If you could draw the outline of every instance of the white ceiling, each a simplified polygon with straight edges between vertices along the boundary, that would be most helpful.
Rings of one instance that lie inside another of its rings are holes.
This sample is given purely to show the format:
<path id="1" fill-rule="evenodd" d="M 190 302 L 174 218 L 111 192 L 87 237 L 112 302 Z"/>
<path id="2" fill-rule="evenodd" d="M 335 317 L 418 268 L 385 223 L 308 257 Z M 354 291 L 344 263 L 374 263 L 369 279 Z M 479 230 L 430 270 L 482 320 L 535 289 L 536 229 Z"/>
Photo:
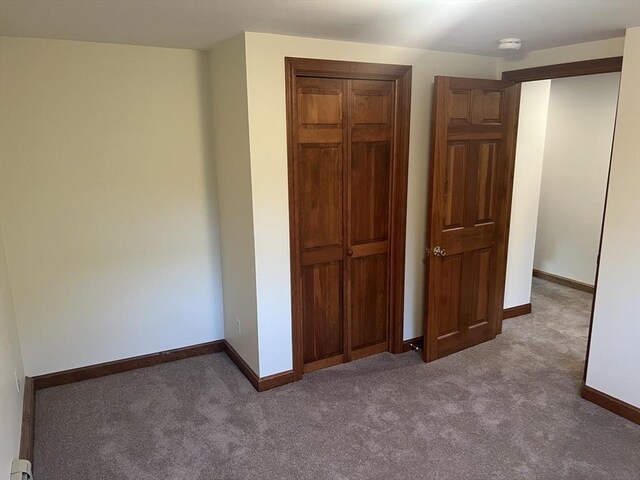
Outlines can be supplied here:
<path id="1" fill-rule="evenodd" d="M 499 38 L 516 36 L 523 38 L 523 50 L 533 50 L 621 36 L 627 27 L 640 25 L 640 0 L 0 0 L 0 33 L 4 35 L 199 49 L 207 49 L 220 41 L 244 31 L 263 32 L 470 53 L 498 56 L 504 54 L 496 49 Z"/>

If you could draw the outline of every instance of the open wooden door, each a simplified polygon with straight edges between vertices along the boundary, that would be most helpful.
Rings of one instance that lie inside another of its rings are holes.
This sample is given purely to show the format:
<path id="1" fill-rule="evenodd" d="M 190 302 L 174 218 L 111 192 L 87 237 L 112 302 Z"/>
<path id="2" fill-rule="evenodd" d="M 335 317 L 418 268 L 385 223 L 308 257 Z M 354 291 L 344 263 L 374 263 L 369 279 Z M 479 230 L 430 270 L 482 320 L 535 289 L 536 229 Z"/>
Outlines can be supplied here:
<path id="1" fill-rule="evenodd" d="M 427 255 L 424 361 L 431 361 L 494 338 L 501 331 L 510 211 L 520 84 L 504 81 L 445 77 L 435 77 L 433 124 L 433 146 L 430 185 Z"/>

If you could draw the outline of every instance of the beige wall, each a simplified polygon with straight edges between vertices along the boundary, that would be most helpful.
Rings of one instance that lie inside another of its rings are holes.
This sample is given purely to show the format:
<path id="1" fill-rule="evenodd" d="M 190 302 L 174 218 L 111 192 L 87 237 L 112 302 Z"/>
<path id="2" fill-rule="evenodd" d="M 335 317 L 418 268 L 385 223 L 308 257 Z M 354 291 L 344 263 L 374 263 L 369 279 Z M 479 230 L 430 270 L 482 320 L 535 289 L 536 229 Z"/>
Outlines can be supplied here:
<path id="1" fill-rule="evenodd" d="M 210 82 L 207 55 L 197 51 L 65 41 L 2 37 L 1 43 L 0 92 L 1 151 L 0 206 L 10 282 L 27 375 L 34 375 L 189 345 L 223 338 L 223 330 L 218 228 L 210 145 Z"/>
<path id="2" fill-rule="evenodd" d="M 404 338 L 422 334 L 423 261 L 432 82 L 435 74 L 492 78 L 502 70 L 621 54 L 619 39 L 534 52 L 509 60 L 412 49 L 263 34 L 247 33 L 215 48 L 209 55 L 185 50 L 32 39 L 3 38 L 1 42 L 0 123 L 2 131 L 0 207 L 17 324 L 23 342 L 26 371 L 32 375 L 207 341 L 226 336 L 261 377 L 291 368 L 291 326 L 284 78 L 284 56 L 292 56 L 413 65 Z M 222 313 L 221 262 L 224 270 L 226 310 Z M 218 203 L 220 207 L 222 261 L 218 243 Z M 236 318 L 242 326 L 238 336 Z"/>
<path id="3" fill-rule="evenodd" d="M 17 376 L 22 390 L 24 379 L 24 374 L 22 358 L 14 312 L 10 286 L 7 273 L 2 232 L 0 228 L 0 478 L 9 478 L 11 460 L 18 457 L 22 412 L 22 400 L 23 392 L 17 390 L 16 381 Z"/>
<path id="4" fill-rule="evenodd" d="M 433 79 L 434 75 L 469 76 L 483 78 L 494 78 L 498 61 L 494 58 L 394 47 L 255 33 L 246 33 L 247 78 L 254 226 L 256 253 L 257 296 L 260 372 L 262 376 L 291 369 L 291 309 L 287 168 L 284 57 L 288 56 L 413 65 L 407 225 L 407 253 L 406 257 L 404 339 L 422 335 L 423 261 L 423 248 L 425 240 L 427 173 L 429 155 L 431 102 Z"/>
<path id="5" fill-rule="evenodd" d="M 612 158 L 599 272 L 586 385 L 640 408 L 640 165 L 640 26 L 627 30 Z"/>
<path id="6" fill-rule="evenodd" d="M 545 144 L 534 264 L 535 269 L 593 285 L 595 280 L 597 255 L 599 245 L 617 102 L 620 73 L 614 73 L 557 79 L 551 80 L 546 138 Z"/>
<path id="7" fill-rule="evenodd" d="M 540 66 L 611 57 L 623 55 L 624 37 L 583 43 L 529 52 L 513 52 L 498 60 L 498 77 L 504 71 L 521 69 Z"/>
<path id="8" fill-rule="evenodd" d="M 511 215 L 505 289 L 504 307 L 508 308 L 531 303 L 532 270 L 533 265 L 541 183 L 551 80 L 522 83 L 520 105 Z"/>
<path id="9" fill-rule="evenodd" d="M 220 225 L 223 279 L 225 337 L 255 372 L 259 372 L 255 262 L 255 246 L 254 241 L 251 172 L 249 142 L 247 92 L 247 80 L 245 60 L 245 40 L 243 34 L 217 46 L 210 53 L 213 100 L 213 139 L 215 158 Z"/>

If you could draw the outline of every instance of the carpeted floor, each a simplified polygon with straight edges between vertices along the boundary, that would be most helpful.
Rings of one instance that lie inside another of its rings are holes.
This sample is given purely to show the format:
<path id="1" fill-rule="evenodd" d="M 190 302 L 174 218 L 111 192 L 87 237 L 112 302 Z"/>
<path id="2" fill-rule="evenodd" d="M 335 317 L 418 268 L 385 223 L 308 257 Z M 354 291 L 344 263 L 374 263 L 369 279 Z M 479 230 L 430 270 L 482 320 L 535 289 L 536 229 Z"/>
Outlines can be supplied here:
<path id="1" fill-rule="evenodd" d="M 498 339 L 426 365 L 414 351 L 401 355 L 384 354 L 306 375 L 303 381 L 258 395 L 225 354 L 203 356 L 98 379 L 37 391 L 35 477 L 39 480 L 90 480 L 357 479 L 629 479 L 640 479 L 640 427 L 579 398 L 591 300 L 591 295 L 534 279 L 533 314 L 505 321 L 504 332 Z"/>

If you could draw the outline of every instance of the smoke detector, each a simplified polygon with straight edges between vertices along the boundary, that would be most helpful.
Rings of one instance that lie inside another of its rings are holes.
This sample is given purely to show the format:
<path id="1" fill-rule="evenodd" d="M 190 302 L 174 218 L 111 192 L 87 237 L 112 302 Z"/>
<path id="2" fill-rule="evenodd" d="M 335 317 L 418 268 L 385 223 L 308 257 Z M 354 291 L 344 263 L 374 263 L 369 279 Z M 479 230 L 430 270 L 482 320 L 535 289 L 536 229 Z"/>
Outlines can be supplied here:
<path id="1" fill-rule="evenodd" d="M 499 40 L 499 49 L 504 50 L 518 50 L 520 49 L 522 44 L 522 40 L 519 38 L 507 38 Z"/>

